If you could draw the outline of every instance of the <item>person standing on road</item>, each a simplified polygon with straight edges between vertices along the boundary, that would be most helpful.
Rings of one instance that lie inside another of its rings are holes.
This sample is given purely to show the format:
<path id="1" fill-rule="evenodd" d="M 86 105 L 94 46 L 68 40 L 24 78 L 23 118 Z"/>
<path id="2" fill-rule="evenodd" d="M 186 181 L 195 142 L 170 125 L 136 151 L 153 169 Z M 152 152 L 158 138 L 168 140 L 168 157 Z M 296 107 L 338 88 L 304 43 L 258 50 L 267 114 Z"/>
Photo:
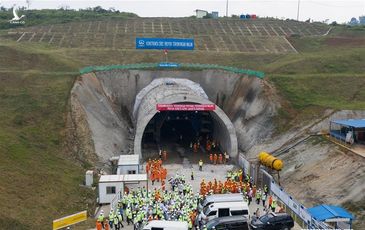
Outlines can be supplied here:
<path id="1" fill-rule="evenodd" d="M 109 224 L 111 228 L 112 228 L 114 220 L 114 216 L 113 209 L 111 209 L 109 215 Z"/>
<path id="2" fill-rule="evenodd" d="M 114 223 L 115 230 L 119 230 L 119 219 L 117 215 L 115 214 L 113 219 L 113 223 Z M 111 226 L 112 228 L 112 225 Z"/>
<path id="3" fill-rule="evenodd" d="M 256 202 L 259 206 L 260 203 L 261 195 L 261 189 L 259 189 L 256 193 Z"/>
<path id="4" fill-rule="evenodd" d="M 192 170 L 191 173 L 191 180 L 194 180 L 194 174 Z"/>
<path id="5" fill-rule="evenodd" d="M 270 210 L 272 206 L 272 202 L 273 200 L 272 195 L 270 195 L 268 201 L 268 207 Z"/>
<path id="6" fill-rule="evenodd" d="M 250 205 L 251 201 L 252 201 L 253 191 L 251 188 L 248 194 L 248 205 Z"/>
<path id="7" fill-rule="evenodd" d="M 121 212 L 116 213 L 119 215 L 117 215 L 119 224 L 118 223 L 119 228 L 122 227 L 120 228 L 124 228 L 124 226 L 122 222 L 123 222 L 123 216 Z"/>
<path id="8" fill-rule="evenodd" d="M 260 210 L 261 209 L 257 208 L 255 214 L 256 218 L 259 218 L 260 216 Z"/>
<path id="9" fill-rule="evenodd" d="M 223 163 L 223 156 L 221 152 L 218 157 L 218 163 L 221 164 Z"/>
<path id="10" fill-rule="evenodd" d="M 265 192 L 263 193 L 262 194 L 261 198 L 263 205 L 263 207 L 265 207 L 265 203 L 267 196 Z"/>
<path id="11" fill-rule="evenodd" d="M 96 226 L 96 230 L 102 230 L 103 226 L 102 227 L 102 222 L 101 222 L 98 220 L 97 219 Z"/>
<path id="12" fill-rule="evenodd" d="M 278 200 L 274 199 L 273 198 L 271 206 L 272 212 L 275 212 L 277 205 L 277 201 Z"/>
<path id="13" fill-rule="evenodd" d="M 199 170 L 202 171 L 203 163 L 202 159 L 200 159 L 199 164 Z"/>

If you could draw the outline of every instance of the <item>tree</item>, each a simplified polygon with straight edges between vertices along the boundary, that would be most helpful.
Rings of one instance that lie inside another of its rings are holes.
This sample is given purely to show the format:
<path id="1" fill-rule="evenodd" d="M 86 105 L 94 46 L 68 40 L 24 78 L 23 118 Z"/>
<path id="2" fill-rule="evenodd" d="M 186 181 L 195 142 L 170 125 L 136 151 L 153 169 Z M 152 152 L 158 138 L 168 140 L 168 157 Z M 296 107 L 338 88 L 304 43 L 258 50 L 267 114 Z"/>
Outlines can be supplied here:
<path id="1" fill-rule="evenodd" d="M 359 24 L 358 20 L 354 17 L 352 17 L 349 23 L 351 25 L 358 25 Z"/>
<path id="2" fill-rule="evenodd" d="M 360 16 L 359 19 L 359 24 L 364 25 L 365 25 L 365 16 Z"/>

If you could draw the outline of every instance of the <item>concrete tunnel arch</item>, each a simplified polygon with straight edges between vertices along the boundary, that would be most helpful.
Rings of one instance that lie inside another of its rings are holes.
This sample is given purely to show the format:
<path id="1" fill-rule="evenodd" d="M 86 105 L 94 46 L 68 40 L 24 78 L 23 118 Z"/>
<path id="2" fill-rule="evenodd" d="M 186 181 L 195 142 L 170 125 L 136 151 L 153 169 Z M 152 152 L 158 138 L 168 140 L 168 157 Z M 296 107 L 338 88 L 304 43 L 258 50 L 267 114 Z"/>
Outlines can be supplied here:
<path id="1" fill-rule="evenodd" d="M 135 125 L 134 154 L 138 154 L 142 160 L 142 143 L 143 135 L 147 126 L 149 123 L 159 111 L 156 110 L 156 104 L 173 104 L 182 103 L 205 104 L 215 104 L 210 101 L 200 85 L 192 81 L 185 79 L 160 78 L 153 81 L 139 92 L 134 103 L 133 117 L 133 121 Z M 223 110 L 216 105 L 216 109 L 210 113 L 215 123 L 214 124 L 219 131 L 222 148 L 229 154 L 231 158 L 235 159 L 238 154 L 238 146 L 235 128 L 230 120 Z M 217 131 L 215 135 L 219 135 Z"/>

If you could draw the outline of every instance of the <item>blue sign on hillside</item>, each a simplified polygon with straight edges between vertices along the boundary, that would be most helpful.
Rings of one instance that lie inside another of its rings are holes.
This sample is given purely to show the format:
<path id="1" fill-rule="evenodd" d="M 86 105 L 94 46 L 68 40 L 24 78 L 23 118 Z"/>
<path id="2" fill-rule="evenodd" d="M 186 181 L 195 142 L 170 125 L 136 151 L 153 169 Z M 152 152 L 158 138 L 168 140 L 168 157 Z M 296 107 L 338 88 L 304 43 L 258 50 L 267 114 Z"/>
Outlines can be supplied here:
<path id="1" fill-rule="evenodd" d="M 136 38 L 136 49 L 158 49 L 179 50 L 193 50 L 194 48 L 194 39 L 190 39 L 172 38 Z"/>
<path id="2" fill-rule="evenodd" d="M 164 68 L 175 68 L 179 67 L 179 64 L 178 63 L 166 62 L 162 62 L 157 66 Z"/>

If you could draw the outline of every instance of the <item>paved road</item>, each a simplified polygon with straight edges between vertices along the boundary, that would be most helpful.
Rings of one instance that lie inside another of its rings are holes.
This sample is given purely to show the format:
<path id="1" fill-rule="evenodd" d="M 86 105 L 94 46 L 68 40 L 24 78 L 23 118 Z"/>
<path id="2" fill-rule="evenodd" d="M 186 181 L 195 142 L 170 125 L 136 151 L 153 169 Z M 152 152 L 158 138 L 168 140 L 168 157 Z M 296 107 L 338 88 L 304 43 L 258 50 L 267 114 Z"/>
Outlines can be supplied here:
<path id="1" fill-rule="evenodd" d="M 182 157 L 181 154 L 169 154 L 168 160 L 162 165 L 168 170 L 167 178 L 170 178 L 174 176 L 178 173 L 185 176 L 187 183 L 190 183 L 193 187 L 194 192 L 198 192 L 200 188 L 200 183 L 203 178 L 207 181 L 216 179 L 219 180 L 224 181 L 227 175 L 227 171 L 235 168 L 235 166 L 231 164 L 223 165 L 215 165 L 208 163 L 209 158 L 206 154 L 202 152 L 198 153 L 194 153 L 186 149 Z M 260 205 L 255 204 L 257 203 L 252 201 L 249 207 L 252 215 L 258 207 L 262 215 L 263 213 L 263 207 L 261 202 Z M 203 171 L 199 171 L 198 164 L 199 159 L 203 159 L 205 163 L 203 167 Z M 159 183 L 155 183 L 154 187 L 149 180 L 149 182 L 148 187 L 152 191 L 154 188 L 158 188 L 162 185 Z M 105 213 L 109 214 L 109 207 L 105 206 L 103 209 Z M 131 230 L 134 228 L 131 226 L 125 226 L 124 229 Z M 194 180 L 190 179 L 191 174 L 192 170 L 194 173 Z M 302 229 L 297 225 L 292 229 L 297 230 Z M 142 169 L 144 170 L 146 164 L 142 164 Z M 172 148 L 169 152 L 173 152 Z M 169 186 L 166 188 L 170 189 Z M 176 151 L 176 148 L 173 149 Z"/>

